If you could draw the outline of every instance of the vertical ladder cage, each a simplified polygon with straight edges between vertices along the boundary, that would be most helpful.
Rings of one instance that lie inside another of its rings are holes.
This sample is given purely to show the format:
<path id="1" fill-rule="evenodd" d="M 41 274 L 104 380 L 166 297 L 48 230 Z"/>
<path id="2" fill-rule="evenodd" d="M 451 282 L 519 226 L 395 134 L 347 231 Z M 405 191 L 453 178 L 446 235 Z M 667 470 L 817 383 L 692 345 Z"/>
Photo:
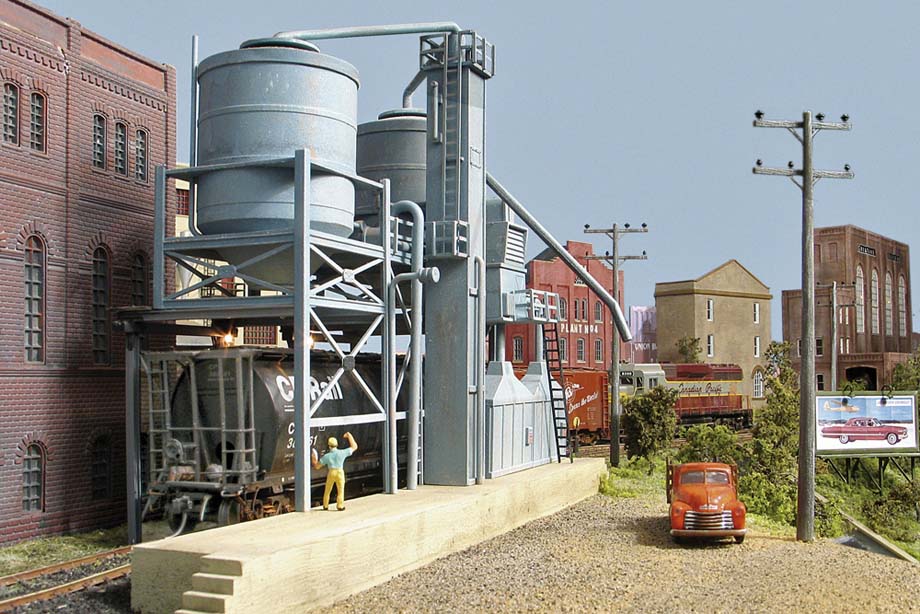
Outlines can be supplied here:
<path id="1" fill-rule="evenodd" d="M 559 349 L 557 323 L 542 324 L 544 341 L 544 357 L 547 364 L 547 375 L 553 414 L 553 420 L 558 462 L 570 456 L 568 441 L 569 430 L 567 404 L 565 398 L 565 384 Z M 553 376 L 555 376 L 558 387 L 553 386 Z"/>

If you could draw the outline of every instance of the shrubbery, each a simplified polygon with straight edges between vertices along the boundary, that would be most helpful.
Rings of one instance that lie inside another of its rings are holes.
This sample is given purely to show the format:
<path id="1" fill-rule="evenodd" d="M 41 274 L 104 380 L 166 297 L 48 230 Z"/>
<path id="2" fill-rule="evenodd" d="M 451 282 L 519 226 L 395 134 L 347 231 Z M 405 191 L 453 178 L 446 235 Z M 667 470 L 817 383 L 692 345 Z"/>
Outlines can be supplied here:
<path id="1" fill-rule="evenodd" d="M 623 405 L 624 410 L 622 421 L 627 458 L 642 457 L 650 461 L 671 445 L 676 431 L 677 419 L 673 408 L 677 400 L 678 390 L 656 387 L 645 393 L 628 398 Z"/>
<path id="2" fill-rule="evenodd" d="M 890 489 L 887 494 L 864 502 L 861 512 L 869 525 L 875 530 L 897 540 L 909 542 L 915 541 L 919 538 L 917 530 L 918 510 L 920 506 L 920 483 L 901 482 Z"/>

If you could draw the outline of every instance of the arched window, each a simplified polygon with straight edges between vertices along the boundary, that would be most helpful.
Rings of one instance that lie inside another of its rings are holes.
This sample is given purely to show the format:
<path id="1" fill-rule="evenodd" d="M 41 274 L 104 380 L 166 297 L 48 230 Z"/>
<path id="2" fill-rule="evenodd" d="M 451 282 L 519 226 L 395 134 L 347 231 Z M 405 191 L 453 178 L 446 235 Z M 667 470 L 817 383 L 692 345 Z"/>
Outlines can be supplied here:
<path id="1" fill-rule="evenodd" d="M 94 250 L 93 258 L 92 277 L 92 338 L 93 360 L 94 364 L 110 364 L 110 323 L 109 319 L 110 285 L 109 255 L 107 249 L 100 246 Z"/>
<path id="2" fill-rule="evenodd" d="M 576 358 L 578 362 L 585 362 L 586 358 L 585 355 L 585 340 L 582 338 L 578 338 L 577 341 Z"/>
<path id="3" fill-rule="evenodd" d="M 45 302 L 44 298 L 45 272 L 45 262 L 46 258 L 44 242 L 37 235 L 30 235 L 25 242 L 24 253 L 25 314 L 24 329 L 24 349 L 26 362 L 39 363 L 44 362 L 44 354 Z"/>
<path id="4" fill-rule="evenodd" d="M 566 338 L 563 337 L 559 339 L 559 347 L 560 361 L 564 363 L 568 361 L 567 342 Z"/>
<path id="5" fill-rule="evenodd" d="M 513 339 L 513 362 L 523 362 L 523 337 L 519 336 L 515 336 Z"/>
<path id="6" fill-rule="evenodd" d="M 148 304 L 147 291 L 148 286 L 147 281 L 147 265 L 145 256 L 142 254 L 135 254 L 132 262 L 131 273 L 131 304 L 135 306 L 144 306 Z"/>
<path id="7" fill-rule="evenodd" d="M 871 328 L 872 334 L 879 334 L 880 330 L 879 292 L 879 279 L 877 270 L 873 269 L 871 277 L 870 296 L 871 320 Z"/>
<path id="8" fill-rule="evenodd" d="M 900 275 L 898 282 L 898 300 L 899 322 L 899 334 L 902 338 L 907 336 L 907 307 L 906 284 L 904 276 Z"/>
<path id="9" fill-rule="evenodd" d="M 595 301 L 595 322 L 599 323 L 603 322 L 603 316 L 602 305 L 600 301 Z"/>
<path id="10" fill-rule="evenodd" d="M 885 295 L 884 299 L 885 303 L 885 334 L 889 336 L 893 335 L 893 286 L 891 274 L 886 271 L 885 278 Z"/>
<path id="11" fill-rule="evenodd" d="M 601 339 L 595 339 L 594 343 L 594 347 L 595 361 L 596 362 L 602 363 L 604 359 L 603 356 L 603 343 Z"/>
<path id="12" fill-rule="evenodd" d="M 22 503 L 23 511 L 30 512 L 40 512 L 44 510 L 44 483 L 45 455 L 43 447 L 39 444 L 34 443 L 27 446 L 25 455 L 22 460 L 23 474 L 23 490 Z"/>
<path id="13" fill-rule="evenodd" d="M 44 95 L 33 91 L 30 97 L 30 146 L 31 150 L 42 153 L 46 151 L 46 136 L 47 110 L 46 99 Z"/>
<path id="14" fill-rule="evenodd" d="M 763 372 L 758 370 L 754 372 L 753 379 L 753 396 L 756 398 L 762 398 L 764 395 L 764 379 Z"/>
<path id="15" fill-rule="evenodd" d="M 95 114 L 93 118 L 93 134 L 92 151 L 93 167 L 104 170 L 106 167 L 106 121 L 105 117 L 99 114 Z"/>
<path id="16" fill-rule="evenodd" d="M 3 106 L 3 142 L 15 145 L 19 145 L 19 102 L 20 90 L 14 83 L 4 83 Z"/>
<path id="17" fill-rule="evenodd" d="M 147 178 L 148 144 L 148 136 L 146 131 L 142 130 L 137 130 L 135 136 L 135 180 L 146 182 Z"/>
<path id="18" fill-rule="evenodd" d="M 559 319 L 563 321 L 567 319 L 567 303 L 566 298 L 560 297 L 559 302 Z"/>
<path id="19" fill-rule="evenodd" d="M 588 305 L 588 300 L 586 299 L 582 299 L 582 320 L 584 321 L 588 321 L 588 313 L 587 309 Z"/>
<path id="20" fill-rule="evenodd" d="M 856 314 L 856 333 L 865 333 L 865 282 L 863 270 L 861 266 L 857 264 L 856 275 L 856 286 L 855 290 L 856 296 L 855 304 Z"/>
<path id="21" fill-rule="evenodd" d="M 112 457 L 111 442 L 109 437 L 103 435 L 97 437 L 93 442 L 91 450 L 91 495 L 93 500 L 101 500 L 111 498 L 112 494 Z"/>
<path id="22" fill-rule="evenodd" d="M 114 164 L 116 173 L 126 176 L 128 172 L 127 147 L 127 125 L 121 121 L 115 124 L 114 147 Z"/>

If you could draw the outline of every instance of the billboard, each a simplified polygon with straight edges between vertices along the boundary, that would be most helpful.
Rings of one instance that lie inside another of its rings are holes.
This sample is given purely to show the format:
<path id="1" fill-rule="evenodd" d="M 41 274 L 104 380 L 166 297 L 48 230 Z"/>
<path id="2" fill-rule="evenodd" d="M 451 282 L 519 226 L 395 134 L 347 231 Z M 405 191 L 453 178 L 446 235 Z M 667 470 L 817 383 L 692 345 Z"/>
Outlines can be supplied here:
<path id="1" fill-rule="evenodd" d="M 901 393 L 891 395 L 869 394 L 858 393 L 852 397 L 835 393 L 818 393 L 816 413 L 816 454 L 831 453 L 894 453 L 918 451 L 916 400 L 914 395 Z"/>

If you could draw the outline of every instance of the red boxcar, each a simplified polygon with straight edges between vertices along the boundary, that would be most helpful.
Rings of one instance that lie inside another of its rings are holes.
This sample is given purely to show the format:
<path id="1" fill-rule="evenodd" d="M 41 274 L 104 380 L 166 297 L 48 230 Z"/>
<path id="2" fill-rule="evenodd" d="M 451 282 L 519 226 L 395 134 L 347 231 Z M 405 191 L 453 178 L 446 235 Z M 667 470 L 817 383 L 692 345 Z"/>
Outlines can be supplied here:
<path id="1" fill-rule="evenodd" d="M 581 443 L 589 445 L 596 443 L 600 439 L 609 440 L 609 404 L 608 373 L 603 371 L 580 369 L 564 369 L 565 391 L 568 408 L 568 422 L 570 430 L 575 426 L 577 417 L 577 429 Z"/>

